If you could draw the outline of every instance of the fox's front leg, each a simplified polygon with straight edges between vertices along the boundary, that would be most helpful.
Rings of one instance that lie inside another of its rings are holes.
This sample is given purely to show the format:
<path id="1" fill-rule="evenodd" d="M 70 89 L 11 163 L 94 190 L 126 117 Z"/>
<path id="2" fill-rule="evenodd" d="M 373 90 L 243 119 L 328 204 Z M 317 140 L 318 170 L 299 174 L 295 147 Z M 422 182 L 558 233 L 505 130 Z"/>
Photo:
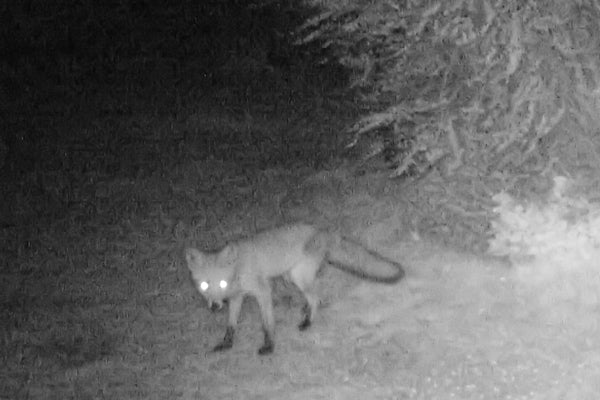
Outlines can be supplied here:
<path id="1" fill-rule="evenodd" d="M 260 355 L 264 355 L 272 353 L 274 349 L 274 327 L 275 323 L 274 321 L 271 288 L 268 280 L 261 280 L 259 283 L 259 290 L 254 294 L 257 300 L 261 313 L 264 338 L 263 345 L 259 348 L 258 353 Z"/>
<path id="2" fill-rule="evenodd" d="M 223 339 L 219 344 L 214 347 L 213 352 L 222 351 L 232 348 L 235 331 L 239 317 L 240 312 L 243 300 L 243 295 L 238 295 L 229 299 L 229 317 L 225 335 Z"/>

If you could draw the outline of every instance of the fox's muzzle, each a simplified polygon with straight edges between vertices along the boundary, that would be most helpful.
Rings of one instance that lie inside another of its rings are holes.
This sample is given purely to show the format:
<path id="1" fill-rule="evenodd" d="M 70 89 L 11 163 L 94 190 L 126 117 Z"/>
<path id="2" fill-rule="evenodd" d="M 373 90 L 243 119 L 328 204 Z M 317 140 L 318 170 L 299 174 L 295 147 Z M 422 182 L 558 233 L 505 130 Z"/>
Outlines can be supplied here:
<path id="1" fill-rule="evenodd" d="M 208 304 L 208 308 L 213 312 L 215 312 L 221 309 L 223 305 L 223 301 L 219 300 L 211 300 L 207 299 Z"/>

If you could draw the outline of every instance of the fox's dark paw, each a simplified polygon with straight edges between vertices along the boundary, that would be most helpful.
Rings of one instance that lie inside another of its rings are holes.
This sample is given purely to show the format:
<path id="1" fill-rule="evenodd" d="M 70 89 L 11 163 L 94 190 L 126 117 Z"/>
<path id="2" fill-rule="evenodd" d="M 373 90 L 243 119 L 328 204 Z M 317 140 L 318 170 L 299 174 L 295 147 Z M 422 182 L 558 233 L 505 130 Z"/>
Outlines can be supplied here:
<path id="1" fill-rule="evenodd" d="M 214 347 L 213 350 L 215 352 L 226 350 L 231 348 L 233 344 L 233 339 L 235 330 L 232 326 L 228 326 L 224 337 L 221 343 Z"/>
<path id="2" fill-rule="evenodd" d="M 272 353 L 274 349 L 274 343 L 272 338 L 272 334 L 268 332 L 270 331 L 265 330 L 264 333 L 264 342 L 262 346 L 258 351 L 259 356 L 260 355 L 264 355 Z"/>
<path id="3" fill-rule="evenodd" d="M 267 343 L 263 344 L 263 346 L 259 348 L 258 353 L 260 355 L 265 355 L 273 353 L 274 347 L 273 343 L 271 342 L 272 343 Z"/>
<path id="4" fill-rule="evenodd" d="M 298 326 L 299 331 L 303 331 L 307 329 L 311 326 L 312 320 L 311 322 L 311 317 L 313 313 L 310 306 L 307 301 L 307 303 L 303 306 L 302 313 L 302 317 L 303 317 L 301 322 Z"/>
<path id="5" fill-rule="evenodd" d="M 230 349 L 232 347 L 233 343 L 231 342 L 221 342 L 221 343 L 217 345 L 213 348 L 213 352 L 218 352 Z"/>
<path id="6" fill-rule="evenodd" d="M 310 319 L 309 318 L 305 318 L 298 326 L 298 329 L 301 331 L 303 331 L 309 328 L 311 325 L 312 324 Z"/>

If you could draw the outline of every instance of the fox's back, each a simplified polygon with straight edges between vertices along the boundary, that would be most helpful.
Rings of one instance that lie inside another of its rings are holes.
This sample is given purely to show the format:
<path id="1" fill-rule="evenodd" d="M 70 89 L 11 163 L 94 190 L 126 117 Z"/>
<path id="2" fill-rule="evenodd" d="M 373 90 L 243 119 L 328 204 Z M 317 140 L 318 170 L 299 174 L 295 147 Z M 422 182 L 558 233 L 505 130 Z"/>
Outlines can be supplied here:
<path id="1" fill-rule="evenodd" d="M 306 243 L 318 232 L 316 228 L 305 224 L 296 224 L 281 227 L 271 230 L 262 232 L 249 239 L 238 242 L 240 254 L 241 270 L 249 269 L 254 273 L 258 272 L 263 276 L 268 278 L 281 275 L 303 262 L 308 261 L 311 255 L 306 252 Z"/>

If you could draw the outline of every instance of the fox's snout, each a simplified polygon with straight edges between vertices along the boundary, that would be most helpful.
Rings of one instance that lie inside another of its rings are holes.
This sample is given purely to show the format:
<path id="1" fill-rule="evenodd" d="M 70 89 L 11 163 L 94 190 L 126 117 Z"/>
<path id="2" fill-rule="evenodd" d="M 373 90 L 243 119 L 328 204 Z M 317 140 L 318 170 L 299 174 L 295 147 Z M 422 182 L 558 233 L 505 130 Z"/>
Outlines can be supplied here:
<path id="1" fill-rule="evenodd" d="M 208 300 L 207 298 L 208 308 L 212 311 L 210 312 L 215 312 L 220 310 L 223 306 L 223 301 L 219 300 Z"/>

